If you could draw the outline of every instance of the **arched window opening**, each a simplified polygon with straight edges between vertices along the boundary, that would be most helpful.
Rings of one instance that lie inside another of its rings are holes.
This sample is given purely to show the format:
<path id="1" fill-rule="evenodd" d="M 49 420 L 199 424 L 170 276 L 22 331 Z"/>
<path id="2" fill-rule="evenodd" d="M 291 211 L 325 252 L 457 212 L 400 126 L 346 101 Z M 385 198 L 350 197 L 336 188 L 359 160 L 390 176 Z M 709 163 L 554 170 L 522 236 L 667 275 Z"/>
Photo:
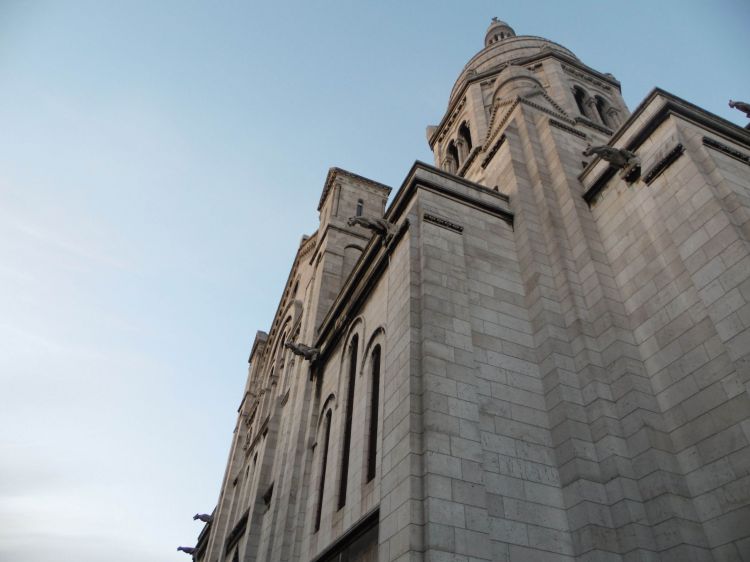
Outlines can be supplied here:
<path id="1" fill-rule="evenodd" d="M 363 210 L 363 200 L 359 199 L 357 203 L 356 210 L 356 216 L 358 217 L 362 216 Z"/>
<path id="2" fill-rule="evenodd" d="M 449 142 L 446 153 L 446 170 L 450 173 L 456 173 L 458 167 L 459 157 L 458 150 L 453 140 Z"/>
<path id="3" fill-rule="evenodd" d="M 351 441 L 351 435 L 353 412 L 358 346 L 358 336 L 355 335 L 351 341 L 349 352 L 349 366 L 347 386 L 347 395 L 346 408 L 344 422 L 344 431 L 342 447 L 342 456 L 340 482 L 338 508 L 341 509 L 346 503 L 347 486 L 348 482 L 349 452 Z"/>
<path id="4" fill-rule="evenodd" d="M 585 103 L 587 95 L 585 91 L 581 88 L 576 85 L 573 89 L 575 100 L 579 111 L 581 115 L 586 115 Z"/>
<path id="5" fill-rule="evenodd" d="M 367 466 L 367 482 L 373 481 L 376 473 L 377 441 L 379 401 L 380 367 L 381 359 L 381 348 L 378 344 L 374 349 L 371 356 L 372 373 L 370 411 L 370 417 L 368 441 Z"/>
<path id="6" fill-rule="evenodd" d="M 472 148 L 472 144 L 470 131 L 467 123 L 463 122 L 459 128 L 458 133 L 459 136 L 464 142 L 468 153 Z"/>
<path id="7" fill-rule="evenodd" d="M 613 114 L 615 112 L 610 105 L 605 99 L 600 96 L 596 96 L 596 105 L 597 111 L 600 117 L 603 124 L 611 128 L 616 128 L 617 124 Z"/>
<path id="8" fill-rule="evenodd" d="M 326 414 L 324 439 L 321 454 L 321 468 L 317 502 L 316 511 L 314 531 L 317 532 L 320 527 L 322 512 L 322 507 L 324 491 L 328 452 L 331 426 L 332 413 L 330 409 L 329 409 Z"/>

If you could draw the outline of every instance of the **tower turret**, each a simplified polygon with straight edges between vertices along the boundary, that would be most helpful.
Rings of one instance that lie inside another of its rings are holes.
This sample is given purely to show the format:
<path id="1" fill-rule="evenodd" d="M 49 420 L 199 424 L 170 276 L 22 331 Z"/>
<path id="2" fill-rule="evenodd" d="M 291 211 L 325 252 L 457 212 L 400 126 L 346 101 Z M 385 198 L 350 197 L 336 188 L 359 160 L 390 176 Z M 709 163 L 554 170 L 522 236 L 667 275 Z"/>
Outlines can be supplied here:
<path id="1" fill-rule="evenodd" d="M 485 47 L 489 47 L 491 44 L 516 36 L 515 31 L 505 22 L 494 16 L 485 36 Z"/>
<path id="2" fill-rule="evenodd" d="M 517 35 L 509 24 L 493 17 L 485 35 L 484 48 L 469 60 L 458 77 L 450 95 L 447 111 L 439 125 L 427 128 L 428 141 L 435 155 L 436 165 L 447 171 L 490 186 L 497 184 L 497 178 L 488 177 L 487 160 L 495 141 L 512 122 L 511 113 L 520 102 L 573 127 L 581 127 L 582 138 L 589 136 L 592 141 L 605 142 L 626 118 L 629 112 L 622 98 L 619 82 L 610 74 L 599 72 L 585 65 L 567 48 L 543 37 Z"/>

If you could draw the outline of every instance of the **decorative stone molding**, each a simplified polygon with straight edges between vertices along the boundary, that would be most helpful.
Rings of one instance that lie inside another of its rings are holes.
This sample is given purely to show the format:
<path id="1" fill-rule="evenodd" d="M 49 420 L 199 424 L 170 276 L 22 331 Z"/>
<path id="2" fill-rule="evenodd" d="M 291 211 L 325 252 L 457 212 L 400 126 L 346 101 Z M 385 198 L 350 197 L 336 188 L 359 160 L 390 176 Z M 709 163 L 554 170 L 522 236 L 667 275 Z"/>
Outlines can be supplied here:
<path id="1" fill-rule="evenodd" d="M 306 240 L 303 243 L 299 251 L 299 255 L 300 259 L 304 258 L 307 255 L 317 247 L 317 232 L 316 232 Z"/>
<path id="2" fill-rule="evenodd" d="M 457 174 L 462 177 L 464 176 L 468 169 L 481 151 L 481 147 L 477 146 L 472 150 L 464 163 L 461 167 Z"/>
<path id="3" fill-rule="evenodd" d="M 567 73 L 578 78 L 586 81 L 598 87 L 611 92 L 611 86 L 601 81 L 596 79 L 592 76 L 580 71 L 579 70 L 564 64 L 561 64 L 562 69 Z"/>
<path id="4" fill-rule="evenodd" d="M 456 121 L 459 114 L 465 105 L 466 100 L 465 96 L 458 104 L 450 116 L 441 127 L 441 131 L 437 139 L 438 142 L 442 142 L 442 141 L 446 136 L 451 127 Z"/>
<path id="5" fill-rule="evenodd" d="M 685 150 L 684 146 L 680 143 L 678 143 L 661 159 L 657 162 L 644 174 L 642 178 L 645 183 L 649 185 L 683 154 Z"/>
<path id="6" fill-rule="evenodd" d="M 598 131 L 611 136 L 614 132 L 608 128 L 598 124 L 586 118 L 579 116 L 575 118 L 575 121 Z"/>
<path id="7" fill-rule="evenodd" d="M 579 138 L 586 139 L 589 137 L 584 133 L 559 121 L 550 118 L 548 121 L 550 125 L 579 137 Z"/>
<path id="8" fill-rule="evenodd" d="M 489 163 L 506 139 L 506 136 L 503 134 L 492 147 L 492 148 L 488 153 L 486 157 L 482 160 L 481 166 L 483 169 L 486 168 Z"/>
<path id="9" fill-rule="evenodd" d="M 433 214 L 423 213 L 423 220 L 436 225 L 456 232 L 460 234 L 464 231 L 464 227 L 442 218 L 432 215 Z"/>
<path id="10" fill-rule="evenodd" d="M 747 165 L 750 165 L 750 156 L 735 149 L 729 146 L 719 142 L 711 138 L 704 136 L 702 139 L 703 145 L 723 153 Z"/>

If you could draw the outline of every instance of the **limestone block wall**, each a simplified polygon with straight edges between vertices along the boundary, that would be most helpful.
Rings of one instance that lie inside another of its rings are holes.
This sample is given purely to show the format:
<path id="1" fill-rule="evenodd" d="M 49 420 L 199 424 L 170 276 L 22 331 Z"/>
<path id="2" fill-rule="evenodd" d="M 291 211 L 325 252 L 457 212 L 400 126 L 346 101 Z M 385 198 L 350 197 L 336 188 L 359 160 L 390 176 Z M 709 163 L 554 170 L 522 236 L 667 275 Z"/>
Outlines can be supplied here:
<path id="1" fill-rule="evenodd" d="M 674 117 L 661 124 L 638 149 L 647 169 L 677 143 L 684 145 L 685 153 L 647 186 L 643 181 L 630 185 L 614 178 L 592 210 L 646 373 L 656 407 L 649 418 L 650 436 L 629 435 L 628 444 L 632 454 L 650 445 L 656 452 L 653 462 L 636 462 L 634 476 L 645 505 L 644 519 L 654 531 L 657 551 L 673 552 L 680 543 L 682 552 L 697 559 L 736 560 L 750 557 L 750 406 L 748 358 L 750 354 L 750 238 L 748 228 L 750 169 L 745 162 L 705 145 L 705 136 L 727 145 L 732 143 L 710 131 Z"/>

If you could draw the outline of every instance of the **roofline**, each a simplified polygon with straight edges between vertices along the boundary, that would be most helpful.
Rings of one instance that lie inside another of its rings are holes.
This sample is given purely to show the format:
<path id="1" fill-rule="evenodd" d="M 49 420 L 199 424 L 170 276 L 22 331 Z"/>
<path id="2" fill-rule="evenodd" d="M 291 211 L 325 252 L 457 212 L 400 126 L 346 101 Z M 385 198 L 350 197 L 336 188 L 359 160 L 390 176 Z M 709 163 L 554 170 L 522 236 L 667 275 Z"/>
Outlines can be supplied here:
<path id="1" fill-rule="evenodd" d="M 321 350 L 321 356 L 316 365 L 324 363 L 336 343 L 347 328 L 347 322 L 351 315 L 357 311 L 369 294 L 367 289 L 376 283 L 389 264 L 390 247 L 396 244 L 405 233 L 407 228 L 401 228 L 397 237 L 389 248 L 384 247 L 376 235 L 371 239 L 328 311 L 321 324 L 314 345 Z M 395 223 L 403 214 L 418 189 L 427 189 L 435 191 L 473 206 L 498 217 L 512 225 L 514 216 L 508 208 L 509 198 L 505 195 L 473 182 L 446 172 L 424 162 L 416 161 L 408 172 L 393 201 L 385 213 L 384 218 Z M 489 202 L 471 198 L 436 182 L 429 176 L 436 176 L 479 190 L 498 200 L 496 205 Z"/>
<path id="2" fill-rule="evenodd" d="M 720 136 L 737 143 L 750 147 L 750 130 L 744 128 L 656 86 L 636 108 L 626 121 L 617 129 L 608 142 L 608 146 L 614 146 L 644 113 L 649 106 L 660 97 L 665 100 L 664 105 L 639 128 L 622 148 L 633 151 L 637 150 L 663 122 L 667 120 L 670 116 L 675 115 L 705 128 Z M 584 194 L 584 199 L 590 204 L 603 189 L 608 182 L 614 175 L 613 169 L 609 166 L 601 172 L 597 178 L 590 182 L 591 186 Z M 601 160 L 597 155 L 579 175 L 579 180 L 586 185 L 585 181 Z"/>
<path id="3" fill-rule="evenodd" d="M 368 184 L 379 189 L 386 191 L 386 195 L 390 194 L 392 188 L 386 185 L 338 167 L 331 167 L 328 172 L 324 185 L 317 209 L 319 211 L 320 211 L 329 192 L 337 176 L 342 175 Z"/>

